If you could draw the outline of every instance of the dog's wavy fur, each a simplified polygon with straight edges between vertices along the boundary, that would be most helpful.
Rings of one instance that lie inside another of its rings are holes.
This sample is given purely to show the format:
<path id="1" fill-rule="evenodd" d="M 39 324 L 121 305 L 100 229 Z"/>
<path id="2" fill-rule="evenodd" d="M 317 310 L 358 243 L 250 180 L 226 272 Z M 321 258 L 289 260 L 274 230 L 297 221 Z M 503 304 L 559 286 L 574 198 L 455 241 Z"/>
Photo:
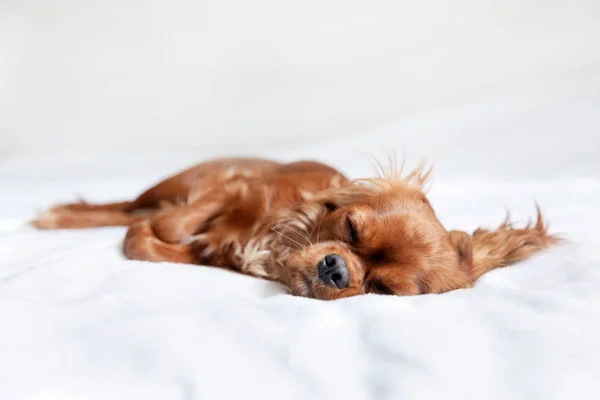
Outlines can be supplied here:
<path id="1" fill-rule="evenodd" d="M 538 206 L 536 223 L 520 228 L 514 227 L 508 219 L 495 230 L 477 229 L 472 235 L 456 230 L 447 231 L 438 220 L 426 196 L 431 169 L 424 164 L 404 175 L 393 158 L 387 166 L 376 163 L 376 177 L 350 181 L 335 169 L 317 162 L 307 161 L 283 164 L 268 160 L 232 158 L 209 161 L 184 171 L 157 184 L 132 201 L 98 205 L 81 202 L 56 206 L 39 215 L 31 224 L 40 229 L 69 229 L 124 225 L 129 227 L 123 243 L 124 254 L 131 259 L 217 266 L 284 283 L 294 295 L 326 299 L 334 299 L 367 293 L 410 295 L 445 292 L 472 286 L 481 275 L 496 268 L 517 263 L 560 241 L 558 236 L 550 234 Z M 341 289 L 321 282 L 316 266 L 328 253 L 342 256 L 349 272 L 349 284 Z"/>

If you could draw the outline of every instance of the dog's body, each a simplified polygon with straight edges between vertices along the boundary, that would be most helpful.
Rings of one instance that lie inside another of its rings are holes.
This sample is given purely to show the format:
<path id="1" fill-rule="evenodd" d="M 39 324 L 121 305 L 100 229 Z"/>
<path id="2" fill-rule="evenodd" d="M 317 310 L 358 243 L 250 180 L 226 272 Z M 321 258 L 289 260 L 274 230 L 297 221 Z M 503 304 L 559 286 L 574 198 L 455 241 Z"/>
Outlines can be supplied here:
<path id="1" fill-rule="evenodd" d="M 132 201 L 100 205 L 81 203 L 59 205 L 40 215 L 32 224 L 41 229 L 66 229 L 124 225 L 129 227 L 123 246 L 124 253 L 129 259 L 208 265 L 232 269 L 247 274 L 278 281 L 288 286 L 293 294 L 324 299 L 332 299 L 367 293 L 407 295 L 442 292 L 469 287 L 486 271 L 520 261 L 558 241 L 556 237 L 548 234 L 539 211 L 537 224 L 520 229 L 513 228 L 507 221 L 494 232 L 479 229 L 472 235 L 458 231 L 446 231 L 437 219 L 422 189 L 429 173 L 419 168 L 402 178 L 394 171 L 375 179 L 350 181 L 335 169 L 317 162 L 307 161 L 285 164 L 268 160 L 232 158 L 205 162 L 161 182 Z"/>

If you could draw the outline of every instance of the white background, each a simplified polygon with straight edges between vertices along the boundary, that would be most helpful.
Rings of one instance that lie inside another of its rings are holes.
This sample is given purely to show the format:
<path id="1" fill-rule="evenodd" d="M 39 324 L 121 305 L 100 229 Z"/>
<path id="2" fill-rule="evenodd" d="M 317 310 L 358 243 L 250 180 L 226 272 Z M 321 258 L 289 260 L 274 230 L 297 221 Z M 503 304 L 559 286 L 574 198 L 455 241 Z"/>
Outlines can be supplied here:
<path id="1" fill-rule="evenodd" d="M 65 152 L 72 154 L 186 154 L 190 161 L 225 153 L 280 154 L 319 142 L 341 151 L 384 149 L 437 160 L 445 167 L 471 174 L 475 171 L 491 174 L 499 168 L 520 175 L 534 171 L 552 176 L 566 172 L 592 176 L 599 172 L 593 162 L 599 140 L 597 112 L 588 99 L 597 100 L 600 57 L 600 3 L 592 0 L 398 1 L 309 0 L 300 2 L 269 0 L 239 1 L 225 0 L 75 1 L 3 0 L 0 4 L 0 157 L 28 154 L 52 156 Z M 384 130 L 400 138 L 403 145 L 391 149 L 384 143 L 351 140 Z M 541 119 L 534 116 L 568 97 L 578 97 L 569 110 L 560 108 Z M 475 105 L 481 109 L 477 119 L 460 111 Z M 322 156 L 299 151 L 293 154 L 305 158 Z M 462 150 L 467 142 L 479 152 Z M 511 108 L 510 119 L 504 110 Z"/>

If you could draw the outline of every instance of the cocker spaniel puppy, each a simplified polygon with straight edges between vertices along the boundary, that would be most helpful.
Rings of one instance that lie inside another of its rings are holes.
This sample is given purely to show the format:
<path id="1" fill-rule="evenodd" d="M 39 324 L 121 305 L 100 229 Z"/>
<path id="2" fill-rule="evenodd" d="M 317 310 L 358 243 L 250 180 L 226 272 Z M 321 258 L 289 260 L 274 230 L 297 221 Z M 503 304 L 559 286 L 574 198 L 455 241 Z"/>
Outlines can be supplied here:
<path id="1" fill-rule="evenodd" d="M 38 216 L 31 224 L 40 229 L 66 229 L 124 225 L 129 227 L 123 243 L 124 254 L 130 259 L 216 266 L 283 283 L 296 295 L 321 299 L 335 299 L 367 293 L 395 295 L 412 295 L 444 292 L 472 286 L 481 275 L 491 270 L 521 261 L 560 240 L 548 232 L 538 207 L 537 223 L 520 228 L 513 227 L 508 220 L 495 230 L 478 229 L 472 234 L 443 228 L 423 191 L 423 186 L 429 175 L 429 170 L 418 168 L 403 177 L 392 169 L 376 178 L 350 181 L 332 167 L 316 162 L 306 161 L 284 164 L 262 159 L 231 158 L 209 161 L 186 170 L 157 184 L 132 201 L 98 205 L 83 202 L 56 206 Z"/>

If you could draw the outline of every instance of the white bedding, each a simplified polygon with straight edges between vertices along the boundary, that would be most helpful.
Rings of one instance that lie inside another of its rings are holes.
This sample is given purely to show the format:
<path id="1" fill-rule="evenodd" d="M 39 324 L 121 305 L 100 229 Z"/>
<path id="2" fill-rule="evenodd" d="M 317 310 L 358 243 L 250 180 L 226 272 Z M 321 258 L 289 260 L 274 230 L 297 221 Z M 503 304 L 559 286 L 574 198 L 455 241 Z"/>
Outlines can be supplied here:
<path id="1" fill-rule="evenodd" d="M 600 188 L 598 150 L 600 95 L 598 74 L 560 80 L 536 89 L 528 86 L 487 94 L 456 107 L 432 109 L 343 140 L 310 140 L 293 149 L 265 149 L 264 154 L 285 159 L 316 158 L 333 163 L 353 177 L 369 173 L 365 162 L 357 162 L 357 151 L 394 150 L 414 161 L 425 153 L 439 161 L 430 199 L 448 228 L 472 229 L 501 223 L 507 206 L 519 222 L 534 214 L 534 199 L 540 203 L 555 232 L 563 232 L 571 242 L 523 263 L 485 275 L 474 289 L 414 297 L 363 296 L 331 302 L 292 297 L 275 284 L 212 268 L 125 261 L 119 250 L 124 228 L 77 231 L 36 232 L 23 224 L 40 208 L 81 195 L 94 202 L 131 197 L 158 178 L 189 163 L 215 155 L 206 150 L 203 154 L 56 155 L 4 158 L 0 166 L 0 399 L 339 399 L 600 399 Z"/>
<path id="2" fill-rule="evenodd" d="M 360 399 L 546 399 L 600 398 L 600 258 L 597 228 L 600 223 L 600 180 L 572 179 L 528 182 L 511 181 L 441 180 L 430 193 L 444 223 L 454 228 L 472 229 L 481 224 L 489 226 L 501 222 L 505 205 L 511 208 L 517 221 L 534 214 L 533 198 L 541 204 L 556 231 L 566 233 L 573 242 L 519 265 L 487 274 L 474 289 L 443 294 L 412 297 L 365 296 L 330 302 L 293 297 L 274 284 L 212 268 L 125 261 L 118 250 L 125 229 L 115 228 L 81 231 L 37 232 L 21 224 L 39 207 L 73 198 L 77 192 L 94 201 L 130 196 L 156 178 L 139 176 L 142 166 L 123 168 L 119 177 L 101 169 L 117 163 L 114 159 L 87 166 L 54 160 L 11 159 L 0 166 L 0 229 L 0 399 L 333 399 L 337 398 Z M 52 173 L 53 179 L 43 183 L 34 177 Z M 89 183 L 82 179 L 84 172 L 95 178 Z M 352 163 L 341 158 L 340 162 L 352 170 Z"/>

